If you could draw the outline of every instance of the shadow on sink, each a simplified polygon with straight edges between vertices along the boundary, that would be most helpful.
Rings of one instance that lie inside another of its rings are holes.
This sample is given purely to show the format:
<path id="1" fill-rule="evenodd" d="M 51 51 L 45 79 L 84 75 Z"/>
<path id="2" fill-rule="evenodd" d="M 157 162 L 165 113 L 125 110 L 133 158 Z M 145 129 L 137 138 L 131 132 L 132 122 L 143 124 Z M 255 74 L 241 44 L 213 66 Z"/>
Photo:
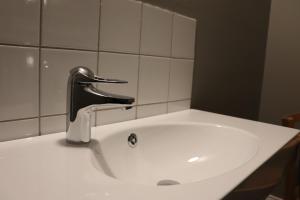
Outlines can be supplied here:
<path id="1" fill-rule="evenodd" d="M 86 144 L 82 143 L 79 145 L 75 143 L 72 143 L 68 142 L 64 139 L 61 139 L 56 142 L 61 146 L 62 146 L 70 148 L 88 148 L 92 153 L 92 162 L 95 167 L 99 170 L 104 172 L 107 175 L 111 177 L 115 177 L 108 165 L 104 156 L 102 152 L 101 145 L 98 140 L 92 139 L 91 138 L 91 142 Z"/>
<path id="2" fill-rule="evenodd" d="M 107 162 L 106 163 L 106 158 L 104 157 L 102 147 L 101 149 L 101 144 L 96 140 L 92 140 L 89 146 L 93 154 L 92 158 L 92 162 L 95 167 L 99 170 L 105 172 L 103 173 L 113 178 L 116 178 L 112 171 L 111 170 Z"/>

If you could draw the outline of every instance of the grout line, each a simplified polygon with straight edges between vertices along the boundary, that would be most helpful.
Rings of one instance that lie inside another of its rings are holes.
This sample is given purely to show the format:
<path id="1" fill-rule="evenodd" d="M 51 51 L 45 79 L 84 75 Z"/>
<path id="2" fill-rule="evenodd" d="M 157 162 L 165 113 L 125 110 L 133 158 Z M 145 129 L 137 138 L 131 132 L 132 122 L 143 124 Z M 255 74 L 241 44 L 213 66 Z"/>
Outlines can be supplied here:
<path id="1" fill-rule="evenodd" d="M 40 118 L 48 117 L 52 117 L 59 116 L 67 115 L 67 113 L 62 113 L 58 114 L 44 115 L 40 116 Z"/>
<path id="2" fill-rule="evenodd" d="M 34 117 L 22 118 L 15 119 L 5 120 L 0 121 L 0 123 L 11 122 L 17 121 L 28 120 L 35 119 L 39 119 L 39 116 Z"/>
<path id="3" fill-rule="evenodd" d="M 170 60 L 169 63 L 169 69 L 168 84 L 168 89 L 167 100 L 169 100 L 170 96 L 170 89 L 171 83 L 170 85 L 171 78 L 172 62 L 172 60 Z M 171 43 L 170 56 L 172 56 L 173 43 L 174 27 L 174 17 L 175 15 L 173 11 L 172 14 L 172 22 L 171 27 L 172 31 L 171 32 Z M 169 105 L 167 105 L 167 114 L 169 111 Z"/>
<path id="4" fill-rule="evenodd" d="M 152 103 L 148 103 L 136 105 L 137 107 L 140 106 L 145 106 L 150 105 L 161 104 L 170 103 L 184 101 L 191 100 L 189 97 L 188 99 L 184 99 L 169 101 L 165 101 Z"/>
<path id="5" fill-rule="evenodd" d="M 132 106 L 133 108 L 136 107 L 136 108 L 142 106 L 153 105 L 162 104 L 166 104 L 175 102 L 186 101 L 191 100 L 189 97 L 188 99 L 184 99 L 169 101 L 158 102 L 152 103 L 141 104 L 137 105 L 137 104 Z M 124 105 L 125 106 L 117 106 L 115 107 L 101 108 L 96 111 L 112 110 L 121 109 L 128 107 Z"/>
<path id="6" fill-rule="evenodd" d="M 172 58 L 173 47 L 173 43 L 174 31 L 174 22 L 175 14 L 176 13 L 172 12 L 172 16 L 171 29 L 172 29 L 171 34 L 171 44 L 170 57 Z"/>
<path id="7" fill-rule="evenodd" d="M 40 45 L 41 46 L 26 45 L 12 44 L 4 43 L 0 43 L 0 45 L 4 46 L 19 47 L 29 47 L 34 48 L 49 49 L 58 50 L 77 51 L 91 52 L 98 53 L 102 52 L 106 53 L 125 54 L 129 55 L 144 56 L 155 57 L 164 58 L 175 59 L 190 60 L 194 60 L 194 58 L 178 57 L 168 56 L 164 56 L 152 54 L 147 54 L 124 52 L 119 51 L 101 50 L 99 49 L 95 50 L 81 49 L 77 48 L 61 47 L 56 47 Z"/>
<path id="8" fill-rule="evenodd" d="M 174 100 L 166 102 L 169 103 L 182 101 L 187 101 L 192 99 L 190 98 L 183 98 L 185 99 Z"/>
<path id="9" fill-rule="evenodd" d="M 61 114 L 56 114 L 50 115 L 38 116 L 34 117 L 20 118 L 15 119 L 5 120 L 0 121 L 0 123 L 10 122 L 17 121 L 27 120 L 36 119 L 40 119 L 46 117 L 50 117 L 63 116 L 67 114 L 65 113 Z"/>
<path id="10" fill-rule="evenodd" d="M 6 43 L 0 42 L 0 45 L 5 46 L 18 47 L 22 47 L 26 48 L 27 47 L 38 48 L 41 46 L 37 45 L 33 45 L 19 44 L 15 44 L 11 43 L 10 45 L 10 43 Z"/>
<path id="11" fill-rule="evenodd" d="M 141 61 L 141 57 L 139 55 L 138 60 L 138 70 L 137 81 L 136 96 L 136 101 L 135 99 L 136 103 L 136 107 L 137 106 L 139 99 L 139 89 L 140 75 L 140 70 L 141 66 L 140 68 Z M 136 108 L 135 113 L 135 119 L 137 119 L 137 116 L 138 112 Z"/>
<path id="12" fill-rule="evenodd" d="M 41 80 L 41 74 L 42 62 L 42 58 L 41 54 L 42 54 L 41 50 L 42 40 L 42 34 L 43 10 L 43 1 L 40 1 L 40 12 L 39 35 L 39 54 L 38 71 L 38 80 L 39 84 L 38 89 L 39 87 L 38 96 L 38 102 L 39 106 L 38 121 L 39 121 L 38 126 L 38 135 L 41 136 L 41 106 L 42 108 L 41 101 L 41 90 L 42 92 L 41 85 L 42 81 Z"/>
<path id="13" fill-rule="evenodd" d="M 148 106 L 153 105 L 162 104 L 166 104 L 169 102 L 165 101 L 167 102 L 158 102 L 152 103 L 140 104 L 136 106 L 138 107 L 143 106 L 147 106 L 150 105 Z"/>
<path id="14" fill-rule="evenodd" d="M 180 57 L 164 56 L 152 54 L 145 54 L 139 53 L 139 54 L 127 52 L 115 51 L 101 50 L 98 52 L 112 53 L 121 54 L 136 55 L 141 56 L 156 57 L 162 58 L 177 59 L 190 60 L 194 60 L 194 58 L 188 58 Z"/>
<path id="15" fill-rule="evenodd" d="M 98 26 L 98 41 L 97 50 L 99 53 L 100 49 L 100 32 L 101 26 L 102 12 L 102 0 L 99 0 L 100 4 L 99 2 L 99 11 Z"/>
<path id="16" fill-rule="evenodd" d="M 98 31 L 97 35 L 98 33 L 97 49 L 97 53 L 96 74 L 99 75 L 100 75 L 100 55 L 99 51 L 100 49 L 100 36 L 101 20 L 102 17 L 101 16 L 102 11 L 101 13 L 102 8 L 101 10 L 102 4 L 102 0 L 99 0 L 99 11 L 98 26 Z M 95 122 L 94 126 L 97 126 L 97 111 L 98 113 L 97 109 L 94 113 L 95 113 Z"/>
<path id="17" fill-rule="evenodd" d="M 140 74 L 141 66 L 140 68 L 141 62 L 141 56 L 139 56 L 138 59 L 138 71 L 137 80 L 137 84 L 136 99 L 136 106 L 138 105 L 139 99 L 139 86 L 140 78 Z M 135 115 L 135 119 L 137 119 L 137 116 L 138 112 L 136 108 Z"/>
<path id="18" fill-rule="evenodd" d="M 145 4 L 141 3 L 141 13 L 140 22 L 139 39 L 139 48 L 138 65 L 138 69 L 137 84 L 136 99 L 136 103 L 135 107 L 136 105 L 135 115 L 135 119 L 137 119 L 138 113 L 137 105 L 139 100 L 139 86 L 140 78 L 140 74 L 141 66 L 140 68 L 141 62 L 141 50 L 142 36 L 143 20 L 143 5 Z"/>
<path id="19" fill-rule="evenodd" d="M 41 48 L 44 48 L 58 50 L 62 50 L 77 51 L 92 52 L 93 52 L 97 53 L 98 51 L 98 47 L 97 50 L 93 50 L 83 49 L 78 48 L 64 47 L 57 47 L 49 46 L 41 45 Z"/>

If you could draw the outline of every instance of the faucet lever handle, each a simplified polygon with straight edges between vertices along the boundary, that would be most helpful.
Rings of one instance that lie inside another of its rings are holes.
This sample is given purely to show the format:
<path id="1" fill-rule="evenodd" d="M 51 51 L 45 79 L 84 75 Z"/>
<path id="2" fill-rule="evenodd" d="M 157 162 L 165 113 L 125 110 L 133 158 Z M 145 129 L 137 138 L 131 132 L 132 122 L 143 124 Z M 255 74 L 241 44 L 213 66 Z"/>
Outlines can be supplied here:
<path id="1" fill-rule="evenodd" d="M 75 82 L 83 84 L 92 83 L 116 83 L 120 84 L 127 83 L 129 82 L 121 80 L 113 79 L 106 79 L 96 76 L 89 68 L 85 67 L 79 67 L 81 66 L 73 68 L 70 72 L 70 76 L 75 78 Z"/>
<path id="2" fill-rule="evenodd" d="M 105 83 L 112 83 L 123 84 L 128 83 L 128 81 L 116 79 L 107 79 L 96 76 L 94 76 L 94 80 L 96 80 L 96 82 Z"/>
<path id="3" fill-rule="evenodd" d="M 121 84 L 128 83 L 128 81 L 121 80 L 115 79 L 105 79 L 94 75 L 94 77 L 89 77 L 84 80 L 80 80 L 79 83 L 84 83 L 82 84 L 91 83 L 112 83 Z"/>

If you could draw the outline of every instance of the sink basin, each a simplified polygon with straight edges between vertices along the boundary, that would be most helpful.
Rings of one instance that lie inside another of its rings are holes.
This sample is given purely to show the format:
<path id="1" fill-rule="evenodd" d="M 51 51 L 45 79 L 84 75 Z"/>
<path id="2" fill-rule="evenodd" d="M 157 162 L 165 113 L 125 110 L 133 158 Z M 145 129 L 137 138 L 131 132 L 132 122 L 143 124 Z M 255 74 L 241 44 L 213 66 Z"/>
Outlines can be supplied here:
<path id="1" fill-rule="evenodd" d="M 119 200 L 180 200 L 184 199 L 193 200 L 213 200 L 222 199 L 255 171 L 299 132 L 299 130 L 292 129 L 196 110 L 188 110 L 179 112 L 97 127 L 92 130 L 92 142 L 85 145 L 74 145 L 66 143 L 66 132 L 0 143 L 0 199 L 7 200 Z"/>
<path id="2" fill-rule="evenodd" d="M 256 153 L 258 149 L 258 141 L 257 137 L 248 132 L 241 129 L 213 124 L 205 123 L 171 123 L 146 126 L 119 131 L 117 131 L 102 139 L 99 145 L 94 146 L 97 167 L 107 175 L 125 182 L 150 185 L 167 185 L 184 184 L 199 181 L 220 175 L 239 167 L 251 159 Z M 135 148 L 128 144 L 128 136 L 133 133 L 137 135 L 137 142 Z"/>

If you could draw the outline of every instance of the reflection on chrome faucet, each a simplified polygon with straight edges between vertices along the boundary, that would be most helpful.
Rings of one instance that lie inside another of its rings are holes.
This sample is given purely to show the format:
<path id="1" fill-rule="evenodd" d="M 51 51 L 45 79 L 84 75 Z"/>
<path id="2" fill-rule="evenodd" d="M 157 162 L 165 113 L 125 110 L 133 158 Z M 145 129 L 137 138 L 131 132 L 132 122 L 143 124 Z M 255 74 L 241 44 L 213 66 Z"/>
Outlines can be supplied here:
<path id="1" fill-rule="evenodd" d="M 68 82 L 67 93 L 67 141 L 74 143 L 86 143 L 90 142 L 91 134 L 91 113 L 97 109 L 97 106 L 104 104 L 131 104 L 134 102 L 134 98 L 125 96 L 118 95 L 107 93 L 103 91 L 97 89 L 92 83 L 127 83 L 127 81 L 118 80 L 110 79 L 105 79 L 95 76 L 93 72 L 89 69 L 85 67 L 76 67 L 70 71 Z"/>

